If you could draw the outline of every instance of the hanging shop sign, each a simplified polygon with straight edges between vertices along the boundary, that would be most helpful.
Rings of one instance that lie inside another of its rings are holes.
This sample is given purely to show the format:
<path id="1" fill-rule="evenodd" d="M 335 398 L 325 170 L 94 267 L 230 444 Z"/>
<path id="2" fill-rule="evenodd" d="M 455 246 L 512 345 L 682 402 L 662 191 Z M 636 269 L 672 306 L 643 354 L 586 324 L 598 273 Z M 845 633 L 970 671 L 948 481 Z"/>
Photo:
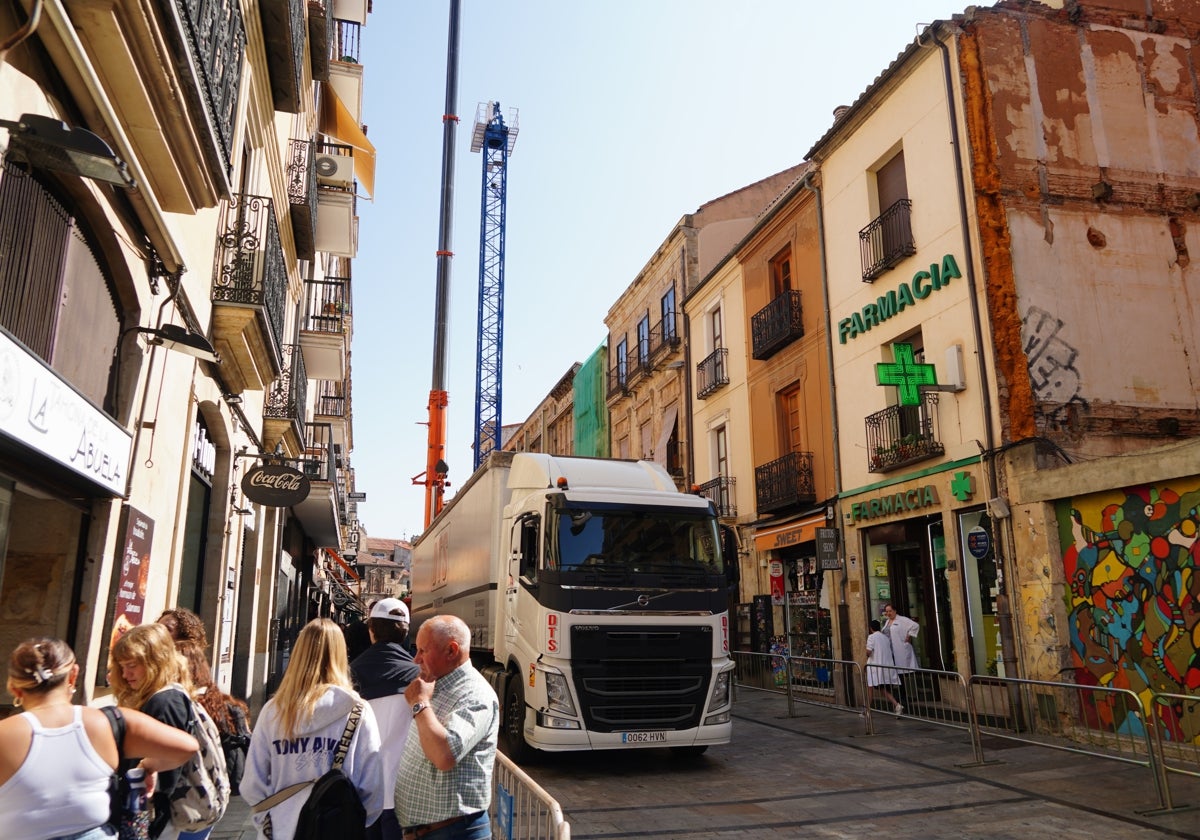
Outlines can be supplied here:
<path id="1" fill-rule="evenodd" d="M 961 278 L 962 274 L 953 255 L 947 253 L 939 263 L 930 264 L 928 271 L 923 270 L 915 273 L 910 281 L 903 283 L 896 289 L 890 291 L 838 322 L 838 335 L 840 344 L 846 344 L 848 340 L 856 338 L 901 312 L 907 307 L 915 305 L 917 301 L 925 299 L 932 293 L 949 285 L 952 279 Z"/>
<path id="2" fill-rule="evenodd" d="M 932 484 L 906 491 L 863 500 L 851 504 L 846 518 L 852 523 L 910 512 L 940 505 L 936 487 Z"/>
<path id="3" fill-rule="evenodd" d="M 283 465 L 267 464 L 254 467 L 242 478 L 241 487 L 246 496 L 255 503 L 270 507 L 290 507 L 301 503 L 308 497 L 311 486 L 308 476 L 297 470 Z"/>
<path id="4" fill-rule="evenodd" d="M 838 553 L 839 530 L 835 528 L 817 528 L 816 533 L 816 546 L 819 565 L 822 570 L 839 570 L 843 567 Z"/>

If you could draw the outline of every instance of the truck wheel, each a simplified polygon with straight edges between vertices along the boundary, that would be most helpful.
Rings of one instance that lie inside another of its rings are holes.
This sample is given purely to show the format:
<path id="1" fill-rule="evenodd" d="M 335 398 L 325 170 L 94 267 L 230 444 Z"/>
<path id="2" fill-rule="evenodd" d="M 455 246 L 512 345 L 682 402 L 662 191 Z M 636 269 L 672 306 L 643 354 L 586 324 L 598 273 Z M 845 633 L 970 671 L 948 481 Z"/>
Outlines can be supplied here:
<path id="1" fill-rule="evenodd" d="M 519 675 L 513 675 L 508 681 L 504 699 L 502 726 L 500 730 L 500 747 L 510 760 L 518 764 L 527 761 L 532 757 L 533 751 L 524 739 L 523 730 L 526 709 L 523 692 L 523 687 Z"/>

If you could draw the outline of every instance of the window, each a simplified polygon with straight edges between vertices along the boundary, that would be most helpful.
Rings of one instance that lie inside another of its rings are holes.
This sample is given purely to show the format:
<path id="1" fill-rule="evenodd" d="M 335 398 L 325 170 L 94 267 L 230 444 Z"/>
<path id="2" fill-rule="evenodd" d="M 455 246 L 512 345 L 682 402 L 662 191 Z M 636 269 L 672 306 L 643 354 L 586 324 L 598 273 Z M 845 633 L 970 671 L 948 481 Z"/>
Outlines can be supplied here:
<path id="1" fill-rule="evenodd" d="M 719 307 L 711 312 L 709 317 L 710 323 L 711 345 L 712 350 L 723 349 L 723 341 L 722 311 Z"/>
<path id="2" fill-rule="evenodd" d="M 628 353 L 627 340 L 623 338 L 616 346 L 616 361 L 617 381 L 618 385 L 623 387 L 626 384 L 628 371 Z"/>
<path id="3" fill-rule="evenodd" d="M 640 367 L 644 367 L 648 365 L 650 346 L 650 328 L 649 315 L 647 314 L 637 323 L 638 363 Z"/>
<path id="4" fill-rule="evenodd" d="M 728 477 L 729 473 L 729 464 L 727 427 L 723 425 L 713 431 L 713 437 L 715 461 L 715 471 L 717 476 L 724 477 Z"/>
<path id="5" fill-rule="evenodd" d="M 641 453 L 639 457 L 644 459 L 648 459 L 652 458 L 652 449 L 653 443 L 651 422 L 648 420 L 641 424 L 640 429 Z"/>
<path id="6" fill-rule="evenodd" d="M 802 437 L 803 415 L 803 396 L 800 386 L 797 384 L 778 394 L 781 424 L 781 453 L 803 452 Z"/>
<path id="7" fill-rule="evenodd" d="M 671 341 L 676 338 L 675 303 L 675 290 L 672 284 L 672 286 L 661 299 L 660 304 L 661 311 L 662 333 L 664 342 Z"/>
<path id="8" fill-rule="evenodd" d="M 770 261 L 770 271 L 772 287 L 772 299 L 777 298 L 792 289 L 792 281 L 790 261 L 791 256 L 790 248 L 786 248 Z"/>
<path id="9" fill-rule="evenodd" d="M 879 214 L 883 213 L 898 201 L 909 198 L 907 187 L 904 154 L 901 150 L 877 170 L 875 179 L 877 191 L 878 209 Z"/>

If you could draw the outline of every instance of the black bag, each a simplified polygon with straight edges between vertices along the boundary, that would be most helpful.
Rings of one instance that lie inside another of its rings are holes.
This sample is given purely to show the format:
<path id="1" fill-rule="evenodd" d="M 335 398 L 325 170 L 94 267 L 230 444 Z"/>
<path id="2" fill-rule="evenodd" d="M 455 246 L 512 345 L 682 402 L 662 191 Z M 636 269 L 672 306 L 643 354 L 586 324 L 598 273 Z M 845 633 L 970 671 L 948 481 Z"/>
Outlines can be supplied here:
<path id="1" fill-rule="evenodd" d="M 230 701 L 227 705 L 228 714 L 234 731 L 221 733 L 221 741 L 225 756 L 231 792 L 231 795 L 238 795 L 240 791 L 240 782 L 244 774 L 245 760 L 250 741 L 251 733 L 246 714 L 239 705 Z"/>
<path id="2" fill-rule="evenodd" d="M 279 791 L 253 807 L 254 813 L 260 813 L 278 805 L 305 787 L 313 787 L 300 812 L 294 840 L 364 840 L 366 835 L 365 808 L 352 781 L 341 769 L 363 710 L 363 704 L 359 702 L 354 705 L 336 750 L 331 769 L 315 781 L 296 784 Z M 272 837 L 269 814 L 263 830 L 267 837 Z"/>
<path id="3" fill-rule="evenodd" d="M 121 770 L 125 763 L 124 740 L 126 726 L 124 718 L 118 708 L 111 706 L 106 706 L 101 709 L 108 719 L 118 751 L 118 765 L 110 781 L 110 812 L 109 823 L 117 832 L 118 840 L 149 840 L 150 816 L 148 809 L 136 813 L 127 811 L 125 806 L 129 796 L 130 789 Z"/>

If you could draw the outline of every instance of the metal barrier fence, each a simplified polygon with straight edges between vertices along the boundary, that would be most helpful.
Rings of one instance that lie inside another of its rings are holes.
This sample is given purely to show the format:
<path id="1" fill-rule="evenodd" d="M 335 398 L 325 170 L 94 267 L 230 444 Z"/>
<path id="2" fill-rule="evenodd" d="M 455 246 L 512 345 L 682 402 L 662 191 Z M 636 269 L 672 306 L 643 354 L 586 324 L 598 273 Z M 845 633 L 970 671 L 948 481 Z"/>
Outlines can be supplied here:
<path id="1" fill-rule="evenodd" d="M 887 713 L 968 731 L 976 763 L 984 763 L 983 735 L 991 736 L 1143 766 L 1152 773 L 1161 810 L 1176 809 L 1169 786 L 1171 774 L 1200 778 L 1200 696 L 1154 692 L 1145 703 L 1131 690 L 1062 682 L 979 676 L 965 677 L 959 673 L 921 669 L 909 671 L 890 666 L 862 666 L 852 661 L 738 651 L 732 654 L 736 666 L 734 692 L 747 688 L 786 695 L 789 717 L 795 716 L 795 703 L 805 703 L 861 713 L 865 719 L 867 735 L 874 732 L 873 715 Z"/>
<path id="2" fill-rule="evenodd" d="M 493 837 L 499 840 L 570 840 L 570 824 L 565 821 L 559 803 L 555 800 L 505 755 L 497 751 L 494 768 L 493 795 L 490 811 Z"/>
<path id="3" fill-rule="evenodd" d="M 1163 796 L 1163 807 L 1168 810 L 1175 808 L 1170 787 L 1170 773 L 1200 778 L 1200 696 L 1166 693 L 1155 693 L 1151 699 L 1150 717 L 1156 750 L 1161 792 Z M 1190 761 L 1191 767 L 1183 766 Z"/>

